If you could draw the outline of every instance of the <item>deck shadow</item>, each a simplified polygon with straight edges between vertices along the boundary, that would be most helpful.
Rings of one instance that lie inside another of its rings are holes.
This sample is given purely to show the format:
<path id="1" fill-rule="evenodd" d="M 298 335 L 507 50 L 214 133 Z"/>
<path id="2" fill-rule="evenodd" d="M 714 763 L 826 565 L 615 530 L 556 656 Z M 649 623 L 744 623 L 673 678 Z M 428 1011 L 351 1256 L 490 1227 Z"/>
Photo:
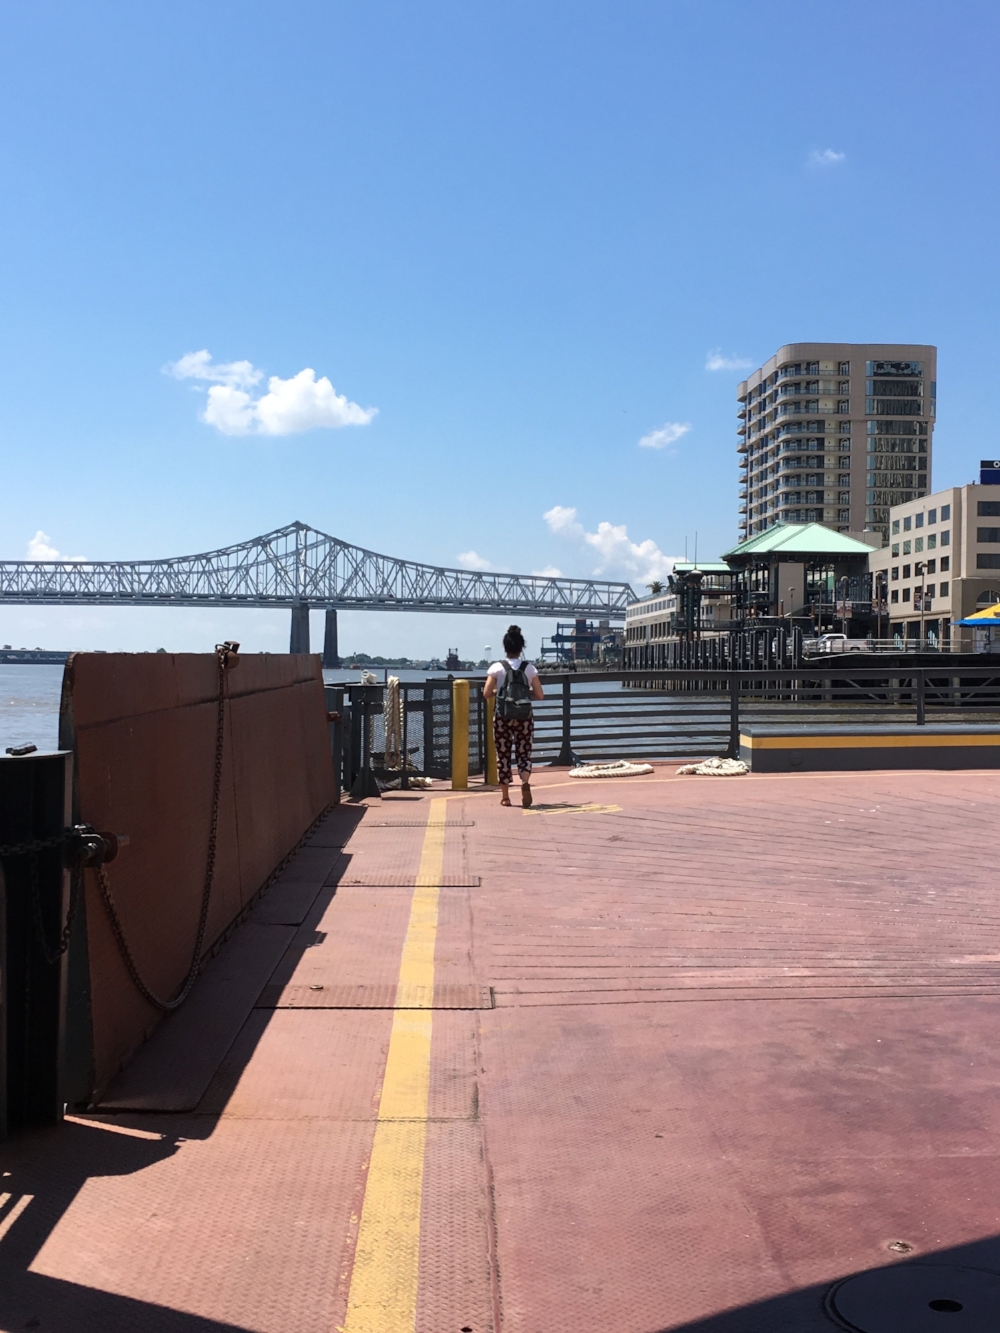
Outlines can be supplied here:
<path id="1" fill-rule="evenodd" d="M 95 1177 L 128 1175 L 154 1166 L 175 1154 L 179 1143 L 172 1135 L 139 1131 L 141 1138 L 74 1120 L 53 1128 L 22 1134 L 2 1146 L 3 1191 L 8 1197 L 0 1210 L 0 1327 L 8 1330 L 38 1329 L 45 1333 L 205 1333 L 244 1333 L 235 1326 L 30 1271 L 39 1251 L 87 1181 Z M 138 1125 L 134 1117 L 127 1126 L 118 1120 L 124 1129 Z"/>
<path id="2" fill-rule="evenodd" d="M 977 1269 L 1000 1275 L 1000 1235 L 992 1235 L 979 1240 L 941 1250 L 917 1254 L 888 1263 L 880 1269 L 864 1268 L 841 1274 L 827 1282 L 816 1284 L 761 1301 L 734 1308 L 692 1322 L 663 1324 L 655 1333 L 815 1333 L 831 1333 L 834 1328 L 847 1328 L 827 1310 L 827 1300 L 833 1287 L 846 1279 L 866 1272 L 904 1269 L 911 1265 Z M 946 1278 L 942 1283 L 941 1296 L 947 1298 L 951 1293 Z M 1000 1310 L 990 1312 L 995 1326 L 1000 1324 Z M 683 1280 L 679 1273 L 678 1284 Z"/>
<path id="3" fill-rule="evenodd" d="M 161 1022 L 127 1070 L 130 1105 L 123 1111 L 79 1111 L 55 1127 L 20 1133 L 0 1145 L 0 1329 L 36 1329 L 48 1333 L 248 1333 L 243 1327 L 30 1271 L 37 1256 L 87 1182 L 98 1177 L 131 1175 L 151 1168 L 175 1155 L 183 1141 L 210 1138 L 229 1097 L 219 1100 L 215 1084 L 210 1113 L 178 1114 L 195 1109 L 250 1018 L 255 1016 L 256 1041 L 239 1045 L 240 1069 L 248 1063 L 267 1025 L 254 1005 L 281 960 L 308 947 L 351 859 L 342 853 L 335 874 L 317 875 L 315 892 L 302 920 L 306 930 L 279 925 L 256 926 L 257 931 L 273 931 L 283 947 L 274 958 L 268 950 L 241 951 L 242 926 L 232 935 L 202 974 L 183 1008 Z M 241 986 L 238 1000 L 220 1020 L 218 987 L 213 978 L 225 970 L 227 951 L 256 961 L 260 974 Z M 365 806 L 345 809 L 344 843 L 365 816 Z M 176 1096 L 161 1096 L 173 1079 L 188 1087 L 180 1106 Z M 140 1061 L 150 1072 L 145 1103 L 139 1067 Z M 331 831 L 323 824 L 318 831 L 329 848 Z M 199 1010 L 206 1021 L 199 1038 Z"/>

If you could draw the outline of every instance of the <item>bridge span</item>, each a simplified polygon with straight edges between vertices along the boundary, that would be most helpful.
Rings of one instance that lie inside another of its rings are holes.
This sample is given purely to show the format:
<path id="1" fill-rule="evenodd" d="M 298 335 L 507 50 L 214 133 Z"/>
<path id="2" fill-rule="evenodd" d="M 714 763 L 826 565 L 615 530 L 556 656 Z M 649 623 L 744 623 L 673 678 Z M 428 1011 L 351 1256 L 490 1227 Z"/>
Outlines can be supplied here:
<path id="1" fill-rule="evenodd" d="M 36 605 L 125 605 L 289 607 L 291 611 L 290 652 L 309 652 L 309 613 L 312 608 L 326 610 L 324 665 L 337 663 L 337 610 L 426 611 L 574 618 L 592 617 L 620 622 L 636 595 L 629 583 L 466 570 L 430 565 L 378 554 L 296 522 L 233 546 L 194 555 L 154 560 L 101 562 L 81 561 L 0 561 L 0 603 Z"/>

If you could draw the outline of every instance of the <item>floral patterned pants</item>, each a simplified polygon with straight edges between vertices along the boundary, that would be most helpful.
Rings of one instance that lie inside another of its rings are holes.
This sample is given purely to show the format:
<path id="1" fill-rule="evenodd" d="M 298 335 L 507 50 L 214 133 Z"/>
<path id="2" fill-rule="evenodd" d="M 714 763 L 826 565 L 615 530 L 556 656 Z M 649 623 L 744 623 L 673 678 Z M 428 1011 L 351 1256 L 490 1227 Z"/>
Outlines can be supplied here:
<path id="1" fill-rule="evenodd" d="M 510 785 L 512 778 L 511 747 L 515 752 L 518 771 L 522 781 L 527 781 L 530 776 L 532 768 L 531 760 L 534 725 L 533 717 L 522 720 L 502 718 L 494 714 L 494 738 L 497 757 L 499 782 L 503 785 Z"/>

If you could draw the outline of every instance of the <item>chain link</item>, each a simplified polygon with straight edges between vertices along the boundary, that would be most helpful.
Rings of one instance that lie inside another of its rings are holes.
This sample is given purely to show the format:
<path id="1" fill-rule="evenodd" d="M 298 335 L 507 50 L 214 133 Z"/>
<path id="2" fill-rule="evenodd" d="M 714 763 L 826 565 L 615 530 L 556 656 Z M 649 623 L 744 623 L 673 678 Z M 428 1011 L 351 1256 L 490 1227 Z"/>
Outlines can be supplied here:
<path id="1" fill-rule="evenodd" d="M 77 839 L 78 835 L 75 830 L 67 829 L 61 833 L 45 839 L 38 839 L 21 843 L 0 846 L 0 857 L 35 856 L 41 852 L 69 844 Z"/>
<path id="2" fill-rule="evenodd" d="M 218 663 L 219 687 L 212 803 L 206 869 L 199 920 L 190 966 L 181 988 L 172 999 L 165 1001 L 158 997 L 143 978 L 127 941 L 122 923 L 115 904 L 108 876 L 102 863 L 95 866 L 102 898 L 119 951 L 135 987 L 152 1006 L 164 1012 L 176 1010 L 187 997 L 198 975 L 207 923 L 216 859 L 219 809 L 224 751 L 226 688 L 226 672 L 235 650 L 228 643 L 216 646 Z"/>
<path id="3" fill-rule="evenodd" d="M 47 838 L 0 846 L 0 857 L 29 857 L 30 896 L 32 915 L 38 944 L 47 962 L 53 965 L 68 949 L 81 894 L 82 876 L 74 867 L 71 882 L 70 900 L 65 922 L 60 932 L 58 944 L 54 950 L 49 945 L 42 913 L 39 874 L 38 857 L 43 852 L 65 847 L 74 847 L 76 852 L 74 860 L 78 861 L 88 854 L 88 845 L 84 837 L 89 830 L 85 825 L 78 828 L 67 828 L 60 833 Z"/>

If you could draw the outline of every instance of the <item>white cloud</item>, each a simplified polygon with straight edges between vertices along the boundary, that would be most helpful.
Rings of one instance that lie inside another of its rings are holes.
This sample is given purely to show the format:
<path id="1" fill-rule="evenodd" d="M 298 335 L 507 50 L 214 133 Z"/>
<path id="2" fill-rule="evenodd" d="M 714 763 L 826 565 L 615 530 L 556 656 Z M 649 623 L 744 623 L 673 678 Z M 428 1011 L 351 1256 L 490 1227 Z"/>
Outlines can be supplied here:
<path id="1" fill-rule="evenodd" d="M 543 515 L 551 531 L 561 536 L 582 542 L 598 553 L 599 563 L 593 571 L 594 575 L 615 575 L 647 582 L 657 579 L 663 580 L 671 573 L 674 563 L 679 557 L 665 555 L 651 538 L 636 543 L 629 538 L 626 524 L 615 525 L 607 521 L 599 522 L 596 532 L 588 532 L 578 520 L 575 508 L 556 506 Z"/>
<path id="2" fill-rule="evenodd" d="M 27 560 L 32 561 L 56 561 L 81 562 L 87 558 L 83 556 L 62 556 L 59 551 L 52 546 L 48 534 L 39 529 L 34 537 L 30 539 L 27 545 Z"/>
<path id="3" fill-rule="evenodd" d="M 206 348 L 200 351 L 186 354 L 178 360 L 164 367 L 164 372 L 178 379 L 194 379 L 246 388 L 258 384 L 264 373 L 246 360 L 228 363 L 213 364 L 211 356 Z"/>
<path id="4" fill-rule="evenodd" d="M 556 505 L 542 516 L 552 532 L 557 534 L 577 537 L 583 535 L 584 531 L 583 526 L 577 519 L 577 509 Z"/>
<path id="5" fill-rule="evenodd" d="M 706 358 L 705 369 L 713 372 L 722 370 L 731 371 L 747 369 L 753 365 L 752 360 L 745 358 L 723 356 L 720 347 L 709 351 Z"/>
<path id="6" fill-rule="evenodd" d="M 813 166 L 822 167 L 830 167 L 838 165 L 846 159 L 846 152 L 828 149 L 822 150 L 814 150 L 810 155 L 809 161 Z"/>
<path id="7" fill-rule="evenodd" d="M 691 430 L 691 423 L 667 422 L 661 427 L 650 431 L 639 440 L 639 446 L 644 448 L 663 449 L 673 444 Z"/>
<path id="8" fill-rule="evenodd" d="M 475 571 L 491 571 L 494 567 L 492 561 L 479 555 L 474 549 L 458 554 L 458 563 L 464 568 Z"/>
<path id="9" fill-rule="evenodd" d="M 165 367 L 165 372 L 179 379 L 192 379 L 211 383 L 202 420 L 229 436 L 251 435 L 285 436 L 320 428 L 329 429 L 368 424 L 377 413 L 377 408 L 363 408 L 335 390 L 328 377 L 317 378 L 313 368 L 306 368 L 287 379 L 272 375 L 268 380 L 268 391 L 255 399 L 249 391 L 263 378 L 263 372 L 247 361 L 214 364 L 208 351 L 204 350 L 186 355 Z"/>
<path id="10" fill-rule="evenodd" d="M 550 565 L 540 569 L 533 570 L 532 575 L 536 577 L 551 578 L 557 578 L 562 577 L 562 572 L 559 568 Z"/>

